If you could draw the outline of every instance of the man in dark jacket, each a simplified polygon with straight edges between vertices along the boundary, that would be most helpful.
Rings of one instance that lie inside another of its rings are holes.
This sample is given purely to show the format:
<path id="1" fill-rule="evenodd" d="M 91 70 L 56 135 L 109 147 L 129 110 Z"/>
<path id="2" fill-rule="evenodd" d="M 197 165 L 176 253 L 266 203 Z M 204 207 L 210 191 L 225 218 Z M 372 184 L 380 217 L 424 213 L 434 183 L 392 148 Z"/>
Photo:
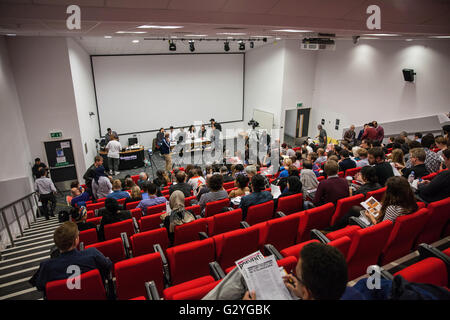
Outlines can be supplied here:
<path id="1" fill-rule="evenodd" d="M 425 180 L 418 185 L 417 193 L 421 201 L 432 202 L 442 200 L 450 196 L 450 170 L 448 169 L 437 174 L 431 181 Z M 444 164 L 450 169 L 450 150 L 447 149 L 443 151 Z"/>
<path id="2" fill-rule="evenodd" d="M 263 176 L 259 174 L 252 177 L 252 186 L 251 184 L 252 193 L 241 198 L 241 200 L 239 208 L 241 208 L 243 213 L 243 219 L 245 220 L 247 213 L 248 208 L 251 206 L 267 202 L 272 200 L 273 198 L 271 193 L 267 191 L 263 191 L 265 188 L 265 180 Z"/>
<path id="3" fill-rule="evenodd" d="M 120 210 L 119 211 L 120 207 L 116 199 L 112 198 L 107 198 L 105 201 L 105 209 L 102 213 L 102 218 L 100 226 L 98 231 L 99 241 L 105 241 L 104 230 L 104 225 L 110 224 L 122 221 L 132 218 L 130 210 Z"/>
<path id="4" fill-rule="evenodd" d="M 92 198 L 94 198 L 92 191 L 92 182 L 95 176 L 95 170 L 99 167 L 103 165 L 103 157 L 99 155 L 96 155 L 94 159 L 94 164 L 91 165 L 87 170 L 83 176 L 87 188 L 86 192 L 87 191 Z"/>
<path id="5" fill-rule="evenodd" d="M 185 197 L 189 197 L 191 196 L 192 186 L 189 184 L 185 182 L 186 178 L 186 174 L 185 172 L 180 170 L 175 175 L 177 182 L 176 184 L 172 184 L 169 188 L 169 194 L 171 195 L 174 191 L 179 190 L 183 193 Z"/>

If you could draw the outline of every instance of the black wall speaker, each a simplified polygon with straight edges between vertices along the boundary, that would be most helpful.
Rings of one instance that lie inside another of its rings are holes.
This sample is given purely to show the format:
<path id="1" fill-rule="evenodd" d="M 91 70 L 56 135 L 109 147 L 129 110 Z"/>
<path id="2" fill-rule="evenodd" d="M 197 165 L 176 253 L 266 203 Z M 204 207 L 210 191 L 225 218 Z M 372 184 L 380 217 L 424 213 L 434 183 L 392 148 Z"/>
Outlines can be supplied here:
<path id="1" fill-rule="evenodd" d="M 416 74 L 413 69 L 403 69 L 402 72 L 403 72 L 403 76 L 405 81 L 413 82 L 414 80 L 414 75 L 416 75 Z"/>

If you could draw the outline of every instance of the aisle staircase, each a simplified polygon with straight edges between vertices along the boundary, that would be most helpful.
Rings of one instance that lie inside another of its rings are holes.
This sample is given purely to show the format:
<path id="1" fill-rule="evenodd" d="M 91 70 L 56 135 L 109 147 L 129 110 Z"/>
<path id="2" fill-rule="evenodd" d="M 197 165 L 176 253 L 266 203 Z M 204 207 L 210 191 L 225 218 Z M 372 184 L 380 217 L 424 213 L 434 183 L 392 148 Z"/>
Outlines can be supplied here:
<path id="1" fill-rule="evenodd" d="M 43 298 L 43 294 L 30 284 L 28 281 L 38 269 L 41 262 L 50 257 L 50 249 L 53 245 L 53 235 L 54 231 L 60 224 L 57 217 L 51 217 L 49 221 L 42 217 L 38 217 L 35 223 L 31 223 L 31 228 L 25 229 L 23 237 L 18 236 L 15 242 L 15 247 L 7 248 L 1 252 L 0 259 L 0 300 L 38 300 Z"/>

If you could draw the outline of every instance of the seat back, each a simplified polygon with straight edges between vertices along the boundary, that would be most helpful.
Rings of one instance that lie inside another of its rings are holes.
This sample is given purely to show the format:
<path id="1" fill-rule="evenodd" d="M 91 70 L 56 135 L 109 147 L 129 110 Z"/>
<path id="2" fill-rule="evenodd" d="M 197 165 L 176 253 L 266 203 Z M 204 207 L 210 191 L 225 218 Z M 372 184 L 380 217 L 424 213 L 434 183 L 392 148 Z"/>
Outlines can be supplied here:
<path id="1" fill-rule="evenodd" d="M 142 212 L 140 208 L 134 208 L 136 209 L 131 209 L 130 212 L 133 218 L 134 217 L 138 222 L 142 217 Z"/>
<path id="2" fill-rule="evenodd" d="M 448 287 L 448 279 L 447 268 L 445 262 L 440 259 L 434 257 L 430 257 L 416 263 L 394 274 L 396 275 L 400 275 L 408 281 L 410 282 L 431 284 L 442 287 Z"/>
<path id="3" fill-rule="evenodd" d="M 442 233 L 446 225 L 450 219 L 450 197 L 446 198 L 446 199 L 430 203 L 427 208 L 429 211 L 429 218 L 418 238 L 415 244 L 425 243 L 430 244 L 439 240 L 442 236 L 446 236 L 442 234 Z"/>
<path id="4" fill-rule="evenodd" d="M 259 249 L 259 230 L 256 228 L 248 228 L 246 229 L 241 229 L 232 231 L 222 234 L 213 237 L 216 249 L 216 258 L 220 265 L 224 270 L 234 265 L 235 261 L 252 253 Z"/>
<path id="5" fill-rule="evenodd" d="M 304 215 L 300 218 L 299 231 L 299 235 L 296 242 L 302 242 L 306 241 L 310 239 L 310 231 L 313 229 L 322 230 L 330 226 L 331 217 L 334 214 L 335 208 L 334 204 L 330 202 L 321 206 L 304 211 Z"/>
<path id="6" fill-rule="evenodd" d="M 304 246 L 310 243 L 319 243 L 321 242 L 315 239 L 313 240 L 311 240 L 299 243 L 293 246 L 291 246 L 280 251 L 280 252 L 284 257 L 293 256 L 298 259 L 299 257 L 299 255 Z"/>
<path id="7" fill-rule="evenodd" d="M 91 223 L 98 225 L 100 225 L 102 218 L 103 217 L 94 217 L 96 218 L 87 219 L 86 222 Z"/>
<path id="8" fill-rule="evenodd" d="M 230 201 L 229 200 L 227 197 L 226 199 L 224 199 L 207 203 L 205 207 L 205 212 L 204 217 L 209 217 L 221 212 L 225 206 L 226 207 L 229 206 Z"/>
<path id="9" fill-rule="evenodd" d="M 69 289 L 67 285 L 67 279 L 58 280 L 49 282 L 46 285 L 46 299 L 49 300 L 106 300 L 106 292 L 101 275 L 97 269 L 95 269 L 84 273 L 80 275 L 80 289 Z"/>
<path id="10" fill-rule="evenodd" d="M 147 207 L 147 211 L 146 214 L 149 215 L 160 213 L 166 211 L 166 203 L 162 203 L 164 204 L 155 205 Z"/>
<path id="11" fill-rule="evenodd" d="M 290 215 L 282 218 L 274 219 L 267 221 L 266 233 L 263 240 L 259 244 L 271 244 L 279 251 L 295 244 L 298 232 L 299 219 L 299 215 Z M 261 239 L 261 233 L 260 236 Z"/>
<path id="12" fill-rule="evenodd" d="M 366 194 L 366 200 L 370 198 L 370 197 L 374 197 L 378 202 L 382 202 L 381 201 L 386 191 L 387 187 L 384 187 L 377 190 L 371 191 Z"/>
<path id="13" fill-rule="evenodd" d="M 91 211 L 87 211 L 86 218 L 87 219 L 91 219 L 96 217 L 95 215 L 95 211 L 93 210 L 89 210 Z"/>
<path id="14" fill-rule="evenodd" d="M 168 234 L 166 228 L 160 228 L 154 230 L 138 233 L 130 237 L 130 242 L 132 250 L 133 256 L 134 257 L 140 256 L 146 254 L 155 252 L 153 245 L 159 243 L 164 251 L 168 248 L 169 244 Z"/>
<path id="15" fill-rule="evenodd" d="M 208 232 L 209 236 L 212 236 L 230 231 L 235 230 L 240 228 L 240 221 L 242 221 L 242 209 L 237 209 L 228 212 L 217 214 L 210 218 L 212 220 L 212 224 L 207 225 L 212 227 L 208 228 Z"/>
<path id="16" fill-rule="evenodd" d="M 429 216 L 428 213 L 428 209 L 419 209 L 418 211 L 412 214 L 401 216 L 396 219 L 390 236 L 382 252 L 382 255 L 380 261 L 380 265 L 384 265 L 410 253 L 414 243 L 414 241 L 422 230 Z"/>
<path id="17" fill-rule="evenodd" d="M 344 236 L 330 242 L 327 244 L 336 248 L 343 254 L 344 258 L 348 259 L 347 258 L 349 249 L 351 244 L 351 240 L 350 237 L 346 236 Z"/>
<path id="18" fill-rule="evenodd" d="M 203 276 L 207 276 L 210 272 L 209 263 L 215 261 L 214 239 L 209 238 L 201 241 L 200 240 L 172 247 L 167 249 L 167 257 L 169 264 L 171 283 L 174 285 L 198 278 Z"/>
<path id="19" fill-rule="evenodd" d="M 191 205 L 191 200 L 196 200 L 196 196 L 192 196 L 188 197 L 185 197 L 185 207 L 190 207 Z"/>
<path id="20" fill-rule="evenodd" d="M 331 221 L 331 225 L 335 224 L 338 220 L 346 214 L 352 206 L 356 206 L 361 204 L 360 203 L 364 201 L 364 196 L 363 194 L 359 194 L 357 195 L 340 199 L 337 201 L 335 213 L 333 215 Z"/>
<path id="21" fill-rule="evenodd" d="M 284 197 L 282 197 L 278 199 L 277 211 L 281 211 L 282 212 L 286 215 L 288 215 L 292 213 L 299 212 L 303 210 L 303 195 L 302 193 Z"/>
<path id="22" fill-rule="evenodd" d="M 158 214 L 147 215 L 149 216 L 144 216 L 139 220 L 139 224 L 140 232 L 142 232 L 156 229 L 160 228 L 160 223 L 161 225 L 162 221 L 160 217 L 162 213 L 156 213 Z"/>
<path id="23" fill-rule="evenodd" d="M 340 171 L 339 173 L 338 171 L 338 175 L 340 178 L 344 178 L 345 174 L 344 171 Z"/>
<path id="24" fill-rule="evenodd" d="M 235 187 L 235 183 L 234 181 L 230 181 L 230 182 L 223 183 L 223 188 L 226 190 L 231 189 Z"/>
<path id="25" fill-rule="evenodd" d="M 253 225 L 262 222 L 269 220 L 273 217 L 274 207 L 274 202 L 275 201 L 271 200 L 270 201 L 256 205 L 250 206 L 247 211 L 247 215 L 246 220 L 249 225 Z"/>
<path id="26" fill-rule="evenodd" d="M 185 243 L 193 241 L 199 240 L 199 232 L 207 232 L 207 223 L 205 219 L 199 219 L 194 221 L 177 226 L 175 226 L 174 233 L 174 246 Z"/>
<path id="27" fill-rule="evenodd" d="M 221 282 L 221 280 L 218 280 L 201 286 L 190 289 L 184 290 L 178 293 L 176 293 L 170 298 L 173 300 L 200 300 L 205 296 Z"/>
<path id="28" fill-rule="evenodd" d="M 134 228 L 133 221 L 132 219 L 129 219 L 122 221 L 111 224 L 108 224 L 104 226 L 104 230 L 105 240 L 108 240 L 120 237 L 120 234 L 124 232 L 127 234 L 128 238 L 132 236 L 135 232 Z"/>
<path id="29" fill-rule="evenodd" d="M 135 209 L 140 202 L 141 201 L 133 201 L 135 202 L 130 202 L 126 204 L 126 208 L 124 209 L 129 210 Z"/>
<path id="30" fill-rule="evenodd" d="M 423 180 L 427 180 L 431 181 L 432 180 L 437 176 L 438 172 L 434 172 L 432 173 L 422 177 Z"/>
<path id="31" fill-rule="evenodd" d="M 378 264 L 378 259 L 388 239 L 393 226 L 392 221 L 386 220 L 368 228 L 357 230 L 351 244 L 347 258 L 348 266 L 348 279 L 352 280 L 366 273 L 368 266 Z"/>
<path id="32" fill-rule="evenodd" d="M 159 294 L 162 294 L 164 288 L 163 269 L 161 257 L 160 253 L 151 253 L 119 262 L 114 265 L 116 281 L 116 287 L 117 299 L 122 300 L 128 300 L 137 297 L 146 295 L 146 291 L 144 283 L 150 281 L 154 281 Z"/>
<path id="33" fill-rule="evenodd" d="M 186 212 L 187 211 L 190 211 L 194 216 L 202 214 L 201 213 L 201 209 L 200 205 L 192 205 L 194 206 L 185 207 Z"/>
<path id="34" fill-rule="evenodd" d="M 132 175 L 131 178 L 136 185 L 137 185 L 139 179 L 139 175 Z"/>
<path id="35" fill-rule="evenodd" d="M 86 205 L 86 210 L 89 211 L 104 208 L 105 206 L 105 202 L 98 202 L 94 203 Z"/>
<path id="36" fill-rule="evenodd" d="M 101 252 L 104 256 L 110 258 L 110 260 L 114 263 L 118 262 L 125 259 L 126 258 L 124 245 L 122 240 L 121 238 L 118 238 L 101 242 L 99 242 L 85 247 L 85 249 L 94 248 L 95 248 Z"/>
<path id="37" fill-rule="evenodd" d="M 79 232 L 79 240 L 80 244 L 82 241 L 85 247 L 91 244 L 97 243 L 98 241 L 98 236 L 97 231 L 95 228 L 93 228 Z"/>
<path id="38" fill-rule="evenodd" d="M 361 172 L 362 167 L 357 167 L 355 168 L 351 168 L 346 170 L 345 175 L 346 176 L 350 176 L 354 177 L 360 170 Z"/>

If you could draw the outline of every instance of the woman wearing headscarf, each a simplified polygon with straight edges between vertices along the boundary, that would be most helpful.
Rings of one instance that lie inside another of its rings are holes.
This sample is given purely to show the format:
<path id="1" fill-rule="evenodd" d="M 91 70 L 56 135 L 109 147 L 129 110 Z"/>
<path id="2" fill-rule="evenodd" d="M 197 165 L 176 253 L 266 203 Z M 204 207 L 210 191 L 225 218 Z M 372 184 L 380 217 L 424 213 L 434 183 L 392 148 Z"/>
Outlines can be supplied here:
<path id="1" fill-rule="evenodd" d="M 102 211 L 102 218 L 98 232 L 99 240 L 104 242 L 104 227 L 105 225 L 127 220 L 132 218 L 130 211 L 126 210 L 120 210 L 119 211 L 120 207 L 116 199 L 112 198 L 107 198 L 105 201 L 105 210 Z"/>
<path id="2" fill-rule="evenodd" d="M 110 193 L 112 192 L 112 185 L 108 177 L 106 176 L 104 166 L 100 166 L 95 169 L 95 174 L 94 179 L 92 183 L 92 187 L 94 196 L 96 199 L 100 199 L 105 197 Z"/>
<path id="3" fill-rule="evenodd" d="M 162 214 L 160 217 L 164 222 L 164 226 L 168 229 L 169 239 L 172 245 L 174 238 L 174 232 L 175 226 L 184 224 L 195 220 L 194 215 L 190 212 L 185 210 L 185 197 L 182 191 L 176 190 L 171 195 L 169 199 L 170 209 L 171 207 L 171 212 Z"/>

